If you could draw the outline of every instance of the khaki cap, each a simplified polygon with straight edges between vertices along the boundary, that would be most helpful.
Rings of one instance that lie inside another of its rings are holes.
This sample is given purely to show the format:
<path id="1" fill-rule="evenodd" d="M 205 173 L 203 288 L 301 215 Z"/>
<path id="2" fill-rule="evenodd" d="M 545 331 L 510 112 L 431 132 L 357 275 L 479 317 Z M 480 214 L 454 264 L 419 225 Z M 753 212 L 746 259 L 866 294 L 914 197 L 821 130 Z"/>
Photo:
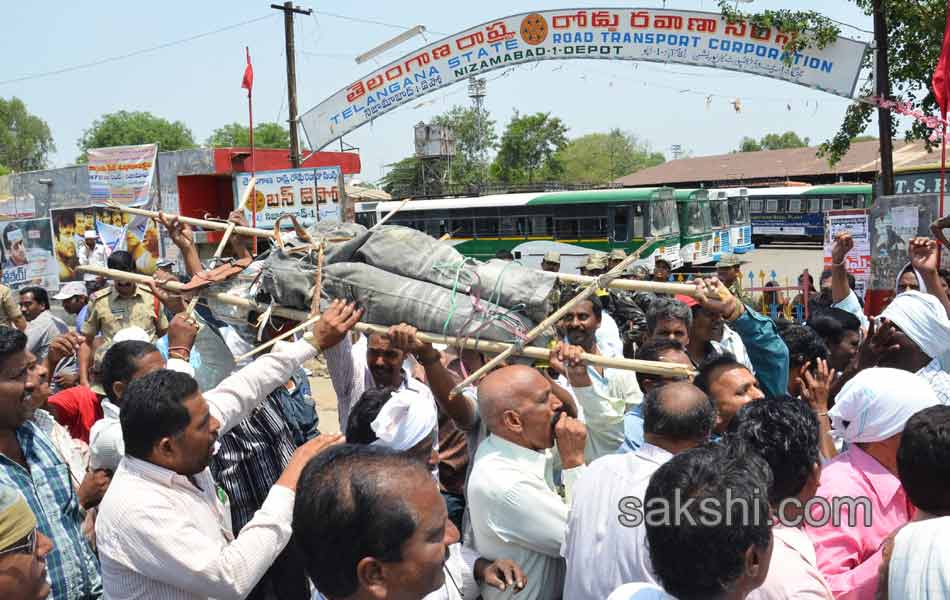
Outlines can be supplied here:
<path id="1" fill-rule="evenodd" d="M 622 249 L 619 248 L 611 250 L 609 254 L 609 259 L 612 261 L 621 261 L 627 258 L 627 253 Z"/>
<path id="2" fill-rule="evenodd" d="M 544 254 L 542 261 L 545 262 L 557 264 L 560 264 L 561 260 L 559 253 L 554 251 L 549 251 Z"/>
<path id="3" fill-rule="evenodd" d="M 608 269 L 608 258 L 607 254 L 600 252 L 596 252 L 588 255 L 584 268 L 588 270 L 593 270 Z"/>

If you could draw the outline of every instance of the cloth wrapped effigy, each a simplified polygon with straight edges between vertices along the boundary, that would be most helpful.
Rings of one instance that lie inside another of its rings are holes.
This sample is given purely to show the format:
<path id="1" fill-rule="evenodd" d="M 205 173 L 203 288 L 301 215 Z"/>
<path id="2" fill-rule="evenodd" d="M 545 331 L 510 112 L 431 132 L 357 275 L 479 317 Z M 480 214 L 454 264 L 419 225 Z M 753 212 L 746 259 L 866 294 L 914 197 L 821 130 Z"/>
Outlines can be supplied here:
<path id="1" fill-rule="evenodd" d="M 437 240 L 421 232 L 401 226 L 382 226 L 370 231 L 358 225 L 320 222 L 308 232 L 315 243 L 326 240 L 322 278 L 322 297 L 324 301 L 335 298 L 356 302 L 366 310 L 362 321 L 382 325 L 409 323 L 421 330 L 456 337 L 515 342 L 553 310 L 548 300 L 556 279 L 555 275 L 506 261 L 495 260 L 483 262 L 464 257 L 450 243 Z M 297 252 L 291 244 L 271 250 L 242 274 L 239 293 L 262 303 L 303 310 L 310 310 L 318 260 L 316 251 Z M 532 344 L 543 345 L 547 341 L 542 335 Z M 226 309 L 227 315 L 239 319 L 237 311 Z M 233 290 L 240 283 L 228 282 Z M 253 329 L 245 326 L 241 335 Z"/>

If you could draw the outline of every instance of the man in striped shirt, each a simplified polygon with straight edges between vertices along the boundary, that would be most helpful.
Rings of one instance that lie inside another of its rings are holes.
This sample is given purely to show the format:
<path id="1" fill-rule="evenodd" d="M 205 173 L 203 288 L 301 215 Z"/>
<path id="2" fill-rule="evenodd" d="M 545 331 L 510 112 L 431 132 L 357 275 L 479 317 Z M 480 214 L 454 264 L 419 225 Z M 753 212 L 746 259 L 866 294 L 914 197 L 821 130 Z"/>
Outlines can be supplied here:
<path id="1" fill-rule="evenodd" d="M 70 479 L 69 470 L 47 436 L 29 418 L 33 411 L 32 393 L 38 384 L 39 372 L 36 359 L 26 352 L 27 336 L 16 329 L 0 326 L 0 484 L 16 488 L 26 499 L 38 522 L 39 531 L 54 543 L 46 559 L 52 598 L 75 600 L 97 598 L 103 593 L 98 562 L 82 533 L 82 520 L 76 493 Z"/>

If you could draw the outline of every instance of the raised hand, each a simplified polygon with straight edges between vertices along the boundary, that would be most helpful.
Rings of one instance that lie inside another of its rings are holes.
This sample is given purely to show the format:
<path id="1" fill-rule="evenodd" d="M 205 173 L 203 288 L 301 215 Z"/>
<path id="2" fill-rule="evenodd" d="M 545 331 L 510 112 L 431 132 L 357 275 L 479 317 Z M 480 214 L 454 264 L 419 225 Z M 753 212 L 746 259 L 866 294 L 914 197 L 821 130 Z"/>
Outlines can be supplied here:
<path id="1" fill-rule="evenodd" d="M 843 264 L 847 255 L 854 247 L 854 241 L 852 235 L 848 232 L 844 231 L 837 234 L 835 238 L 831 253 L 833 264 Z"/>
<path id="2" fill-rule="evenodd" d="M 332 302 L 330 306 L 321 316 L 320 320 L 315 323 L 312 331 L 314 343 L 322 350 L 335 346 L 342 341 L 344 337 L 362 317 L 364 311 L 361 307 L 358 311 L 353 303 L 346 303 L 341 300 L 337 299 Z"/>
<path id="3" fill-rule="evenodd" d="M 153 219 L 158 223 L 165 227 L 173 243 L 180 248 L 184 247 L 195 246 L 194 234 L 189 226 L 181 222 L 177 215 L 166 215 L 160 212 L 157 218 Z"/>
<path id="4" fill-rule="evenodd" d="M 923 275 L 937 272 L 939 268 L 939 248 L 936 241 L 922 237 L 917 237 L 912 239 L 909 243 L 908 253 L 913 267 Z"/>

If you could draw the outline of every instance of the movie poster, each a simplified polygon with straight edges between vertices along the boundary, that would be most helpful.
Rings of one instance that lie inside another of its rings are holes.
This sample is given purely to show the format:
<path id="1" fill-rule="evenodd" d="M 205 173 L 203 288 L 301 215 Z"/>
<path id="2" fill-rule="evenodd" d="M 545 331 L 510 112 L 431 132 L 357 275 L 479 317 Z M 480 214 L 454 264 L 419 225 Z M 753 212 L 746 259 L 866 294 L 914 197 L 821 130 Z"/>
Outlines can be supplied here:
<path id="1" fill-rule="evenodd" d="M 147 275 L 154 274 L 159 256 L 159 234 L 157 226 L 149 219 L 98 207 L 51 210 L 52 233 L 60 281 L 81 281 L 83 275 L 76 270 L 80 263 L 79 254 L 86 243 L 84 233 L 90 230 L 98 232 L 96 243 L 106 245 L 109 253 L 116 250 L 125 250 L 131 253 L 138 272 Z"/>
<path id="2" fill-rule="evenodd" d="M 14 289 L 35 285 L 40 286 L 50 291 L 57 291 L 60 285 L 58 265 L 52 254 L 53 238 L 50 229 L 50 221 L 46 219 L 31 219 L 0 223 L 0 253 L 2 253 L 2 283 Z"/>

